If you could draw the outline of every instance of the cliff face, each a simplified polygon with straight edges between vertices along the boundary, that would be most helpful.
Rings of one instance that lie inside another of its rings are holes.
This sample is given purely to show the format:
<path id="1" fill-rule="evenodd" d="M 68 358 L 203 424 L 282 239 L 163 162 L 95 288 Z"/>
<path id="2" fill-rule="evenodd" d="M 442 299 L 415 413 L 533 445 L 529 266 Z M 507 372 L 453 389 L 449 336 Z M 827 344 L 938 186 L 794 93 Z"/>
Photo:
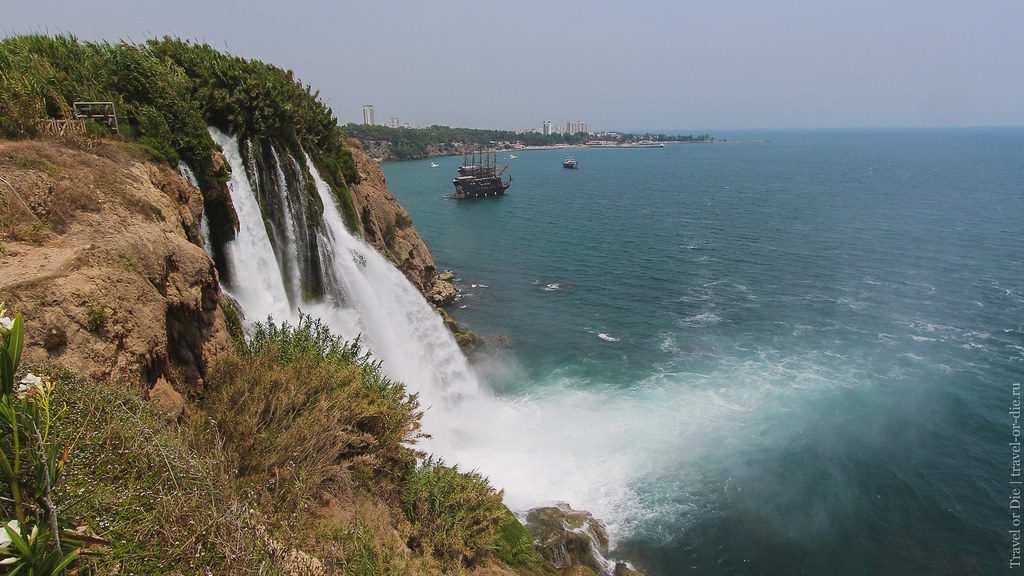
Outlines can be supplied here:
<path id="1" fill-rule="evenodd" d="M 387 190 L 384 176 L 379 164 L 360 148 L 351 148 L 361 177 L 361 183 L 351 186 L 352 195 L 363 229 L 364 239 L 395 264 L 432 304 L 442 307 L 451 303 L 457 294 L 450 275 L 439 275 L 435 266 L 434 257 L 413 226 L 409 214 Z"/>
<path id="2" fill-rule="evenodd" d="M 0 141 L 0 173 L 4 204 L 0 208 L 6 229 L 0 261 L 0 299 L 25 316 L 26 336 L 25 361 L 33 364 L 55 359 L 83 376 L 101 379 L 124 379 L 146 394 L 152 391 L 180 411 L 181 396 L 202 393 L 206 371 L 214 358 L 232 348 L 224 317 L 218 306 L 220 291 L 215 268 L 204 250 L 198 222 L 203 203 L 198 191 L 190 187 L 174 170 L 133 156 L 135 149 L 110 143 L 71 144 L 54 142 Z"/>
<path id="3" fill-rule="evenodd" d="M 409 155 L 399 156 L 395 154 L 393 142 L 383 140 L 371 140 L 361 139 L 360 143 L 367 154 L 377 161 L 386 161 L 434 158 L 453 155 L 458 155 L 475 149 L 475 146 L 461 142 L 445 143 L 447 142 L 426 143 L 422 145 L 422 152 Z"/>
<path id="4" fill-rule="evenodd" d="M 220 294 L 217 272 L 205 251 L 199 225 L 203 198 L 174 170 L 146 160 L 137 149 L 108 142 L 81 144 L 48 141 L 0 141 L 0 187 L 3 191 L 0 213 L 7 232 L 0 255 L 0 299 L 25 315 L 28 336 L 27 361 L 59 360 L 82 375 L 97 378 L 122 378 L 146 392 L 156 387 L 174 397 L 170 387 L 187 396 L 202 393 L 204 374 L 213 358 L 231 347 L 223 315 L 218 306 Z M 450 275 L 438 275 L 432 254 L 412 225 L 408 214 L 387 190 L 380 166 L 361 149 L 353 150 L 363 182 L 351 188 L 366 240 L 393 262 L 433 305 L 450 304 L 456 294 Z"/>

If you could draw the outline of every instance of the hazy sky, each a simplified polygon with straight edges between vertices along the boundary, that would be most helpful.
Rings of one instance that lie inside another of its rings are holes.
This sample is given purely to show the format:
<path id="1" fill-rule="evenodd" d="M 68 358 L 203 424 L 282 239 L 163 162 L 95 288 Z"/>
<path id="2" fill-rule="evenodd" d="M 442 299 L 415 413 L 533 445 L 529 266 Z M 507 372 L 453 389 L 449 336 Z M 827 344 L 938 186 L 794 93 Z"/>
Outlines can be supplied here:
<path id="1" fill-rule="evenodd" d="M 561 125 L 573 120 L 589 121 L 591 130 L 678 130 L 709 133 L 715 129 L 889 126 L 1024 126 L 1024 0 L 898 0 L 802 1 L 796 0 L 616 1 L 600 0 L 274 1 L 227 2 L 183 0 L 160 2 L 121 0 L 0 0 L 0 34 L 69 32 L 81 40 L 140 41 L 165 35 L 201 41 L 237 56 L 262 60 L 294 71 L 299 79 L 315 88 L 342 123 L 362 121 L 362 104 L 374 104 L 377 123 L 394 116 L 417 127 L 433 124 L 506 129 L 539 127 L 545 119 Z"/>

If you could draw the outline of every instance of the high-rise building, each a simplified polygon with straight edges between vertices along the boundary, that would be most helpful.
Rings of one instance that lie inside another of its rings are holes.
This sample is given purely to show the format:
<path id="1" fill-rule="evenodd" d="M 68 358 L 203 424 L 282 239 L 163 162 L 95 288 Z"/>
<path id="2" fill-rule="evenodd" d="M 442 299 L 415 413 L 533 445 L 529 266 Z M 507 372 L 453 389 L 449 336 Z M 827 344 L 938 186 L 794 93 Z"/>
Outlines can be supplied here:
<path id="1" fill-rule="evenodd" d="M 589 127 L 587 122 L 583 121 L 578 121 L 574 122 L 569 122 L 566 129 L 567 133 L 571 135 L 578 133 L 589 133 Z"/>
<path id="2" fill-rule="evenodd" d="M 396 116 L 390 117 L 388 125 L 392 128 L 398 128 L 399 126 L 399 118 Z"/>
<path id="3" fill-rule="evenodd" d="M 551 121 L 544 121 L 543 123 L 542 134 L 544 135 L 548 135 L 552 134 L 552 125 Z"/>
<path id="4" fill-rule="evenodd" d="M 374 112 L 373 105 L 367 105 L 363 104 L 363 124 L 374 125 Z"/>

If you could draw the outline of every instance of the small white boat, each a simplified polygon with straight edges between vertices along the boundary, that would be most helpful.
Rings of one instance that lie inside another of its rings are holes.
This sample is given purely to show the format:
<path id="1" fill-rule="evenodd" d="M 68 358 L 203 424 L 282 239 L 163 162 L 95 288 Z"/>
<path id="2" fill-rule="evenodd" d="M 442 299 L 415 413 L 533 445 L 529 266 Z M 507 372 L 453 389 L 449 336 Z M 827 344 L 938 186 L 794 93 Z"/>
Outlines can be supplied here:
<path id="1" fill-rule="evenodd" d="M 510 154 L 508 158 L 511 159 L 516 159 L 519 157 L 513 154 Z"/>
<path id="2" fill-rule="evenodd" d="M 439 167 L 439 164 L 432 162 L 431 161 L 430 167 L 433 168 Z"/>

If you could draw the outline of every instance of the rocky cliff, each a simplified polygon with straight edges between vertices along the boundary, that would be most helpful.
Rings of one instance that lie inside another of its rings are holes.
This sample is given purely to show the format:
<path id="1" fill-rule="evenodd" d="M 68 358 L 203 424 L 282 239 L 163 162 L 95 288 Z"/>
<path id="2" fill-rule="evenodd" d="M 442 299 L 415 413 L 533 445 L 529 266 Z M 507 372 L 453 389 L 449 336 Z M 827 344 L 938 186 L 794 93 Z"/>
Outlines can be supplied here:
<path id="1" fill-rule="evenodd" d="M 364 238 L 396 265 L 434 306 L 444 306 L 452 303 L 457 293 L 450 275 L 439 275 L 434 263 L 434 257 L 413 226 L 408 213 L 387 190 L 384 176 L 379 164 L 359 147 L 352 147 L 352 151 L 361 179 L 361 183 L 351 185 L 352 196 L 362 225 Z"/>
<path id="2" fill-rule="evenodd" d="M 0 208 L 6 232 L 0 257 L 0 299 L 25 316 L 28 339 L 24 358 L 32 364 L 56 359 L 84 377 L 126 380 L 148 395 L 152 390 L 172 413 L 183 407 L 179 394 L 192 395 L 203 392 L 205 373 L 213 359 L 232 347 L 219 301 L 220 292 L 216 270 L 204 249 L 199 227 L 202 197 L 171 168 L 146 161 L 140 149 L 131 146 L 99 142 L 66 143 L 31 141 L 0 141 L 0 176 L 4 194 Z"/>
<path id="3" fill-rule="evenodd" d="M 177 396 L 171 388 L 187 396 L 202 393 L 204 374 L 213 358 L 231 347 L 224 316 L 218 305 L 220 292 L 216 269 L 205 252 L 199 227 L 203 198 L 175 170 L 146 160 L 141 148 L 108 142 L 0 141 L 0 173 L 3 202 L 0 209 L 6 231 L 0 262 L 0 299 L 25 315 L 33 340 L 28 343 L 26 360 L 33 363 L 56 358 L 80 374 L 99 379 L 123 379 L 146 391 L 156 388 L 166 396 Z M 354 152 L 363 181 L 351 189 L 366 239 L 401 269 L 407 278 L 436 306 L 451 303 L 456 291 L 448 275 L 438 275 L 431 253 L 411 224 L 409 215 L 388 192 L 379 165 L 358 148 Z"/>

